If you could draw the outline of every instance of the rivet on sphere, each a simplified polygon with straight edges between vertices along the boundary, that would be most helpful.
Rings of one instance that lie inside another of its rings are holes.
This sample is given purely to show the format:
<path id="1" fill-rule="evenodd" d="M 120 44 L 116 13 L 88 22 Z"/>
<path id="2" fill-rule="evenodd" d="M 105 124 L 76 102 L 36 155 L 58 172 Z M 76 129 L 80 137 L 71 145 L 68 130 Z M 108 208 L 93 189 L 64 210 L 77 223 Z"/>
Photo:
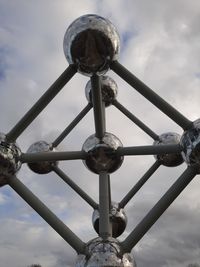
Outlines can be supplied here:
<path id="1" fill-rule="evenodd" d="M 54 161 L 40 161 L 42 162 L 38 162 L 28 163 L 28 167 L 34 172 L 40 174 L 46 174 L 52 171 L 52 165 L 57 165 L 58 163 Z M 44 141 L 39 141 L 31 145 L 27 151 L 27 153 L 30 153 L 51 152 L 55 150 L 52 150 L 51 145 Z"/>
<path id="2" fill-rule="evenodd" d="M 104 18 L 97 15 L 92 14 L 88 14 L 80 17 L 70 24 L 66 32 L 64 38 L 63 49 L 64 47 L 64 53 L 69 64 L 76 64 L 79 72 L 85 75 L 90 76 L 95 73 L 101 75 L 105 73 L 109 68 L 111 61 L 117 60 L 119 52 L 120 44 L 119 36 L 115 28 L 112 23 L 108 20 Z"/>
<path id="3" fill-rule="evenodd" d="M 120 208 L 119 207 L 118 203 L 114 202 L 112 202 L 111 205 L 110 214 L 109 214 L 111 225 L 112 223 L 112 236 L 115 238 L 119 237 L 124 231 L 126 227 L 127 223 L 127 217 L 125 213 L 124 209 Z M 99 210 L 94 210 L 93 214 L 92 219 L 93 226 L 96 232 L 99 234 Z"/>
<path id="4" fill-rule="evenodd" d="M 102 76 L 101 79 L 101 83 L 102 99 L 105 103 L 106 108 L 107 107 L 110 106 L 115 99 L 116 99 L 118 91 L 118 88 L 116 83 L 111 77 L 107 76 Z M 88 81 L 87 85 L 86 83 L 85 91 L 86 97 L 88 101 L 88 102 L 92 103 L 92 92 L 91 81 Z"/>
<path id="5" fill-rule="evenodd" d="M 87 153 L 86 159 L 83 161 L 86 167 L 91 171 L 99 175 L 102 171 L 103 172 L 111 173 L 117 170 L 121 165 L 123 161 L 123 156 L 119 156 L 111 152 L 115 152 L 119 147 L 122 147 L 122 144 L 120 140 L 114 135 L 110 133 L 105 133 L 104 137 L 101 140 L 94 135 L 92 135 L 87 139 L 83 145 L 82 150 Z"/>
<path id="6" fill-rule="evenodd" d="M 6 137 L 5 134 L 1 133 L 0 134 L 0 186 L 7 184 L 7 179 L 17 173 L 21 166 L 21 162 L 20 162 L 19 158 L 21 154 L 21 150 L 19 148 L 16 143 L 10 143 L 6 141 Z"/>
<path id="7" fill-rule="evenodd" d="M 167 154 L 159 155 L 155 155 L 155 159 L 159 161 L 162 165 L 169 167 L 174 167 L 179 165 L 183 163 L 183 159 L 181 153 L 175 153 L 173 154 Z M 173 132 L 169 132 L 162 134 L 159 136 L 159 140 L 154 142 L 154 145 L 176 145 L 180 143 L 180 138 L 182 137 L 178 134 Z"/>

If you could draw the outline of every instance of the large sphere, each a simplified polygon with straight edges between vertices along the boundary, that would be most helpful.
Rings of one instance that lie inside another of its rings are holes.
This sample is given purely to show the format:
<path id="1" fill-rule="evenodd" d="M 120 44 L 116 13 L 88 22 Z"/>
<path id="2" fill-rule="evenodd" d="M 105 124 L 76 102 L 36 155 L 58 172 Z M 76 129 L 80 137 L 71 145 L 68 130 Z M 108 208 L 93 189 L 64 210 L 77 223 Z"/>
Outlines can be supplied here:
<path id="1" fill-rule="evenodd" d="M 103 172 L 111 173 L 117 170 L 121 165 L 123 161 L 123 156 L 119 156 L 111 152 L 115 152 L 119 147 L 122 147 L 122 144 L 120 140 L 114 135 L 110 133 L 105 133 L 104 137 L 101 140 L 94 135 L 92 135 L 87 139 L 83 145 L 82 150 L 87 153 L 86 159 L 83 161 L 86 167 L 91 171 L 99 175 L 102 171 Z"/>
<path id="2" fill-rule="evenodd" d="M 108 20 L 97 15 L 88 14 L 80 17 L 73 22 L 68 28 L 65 34 L 64 39 L 63 48 L 64 46 L 64 53 L 70 65 L 71 64 L 76 64 L 79 72 L 85 75 L 91 76 L 94 72 L 100 75 L 106 72 L 109 68 L 110 62 L 118 58 L 120 42 L 118 33 L 112 23 Z"/>
<path id="3" fill-rule="evenodd" d="M 119 207 L 118 203 L 114 202 L 112 202 L 110 212 L 110 219 L 112 226 L 112 236 L 115 238 L 121 235 L 124 231 L 126 227 L 127 223 L 127 217 L 125 213 L 124 209 L 120 208 Z M 99 234 L 99 210 L 94 210 L 92 218 L 93 226 L 96 232 Z"/>
<path id="4" fill-rule="evenodd" d="M 185 131 L 182 136 L 181 139 L 180 143 L 182 148 L 182 155 L 185 161 L 188 165 L 191 165 L 196 164 L 200 166 L 200 124 L 200 119 L 197 120 L 193 122 L 193 127 L 190 129 Z M 199 166 L 199 171 L 200 169 L 200 167 Z"/>
<path id="5" fill-rule="evenodd" d="M 18 146 L 14 143 L 8 143 L 6 140 L 6 138 L 5 134 L 1 133 L 0 134 L 0 186 L 7 184 L 7 180 L 8 178 L 13 176 L 19 170 L 21 166 L 21 163 L 19 159 L 21 152 Z"/>
<path id="6" fill-rule="evenodd" d="M 102 99 L 105 103 L 105 105 L 106 107 L 112 104 L 112 102 L 116 99 L 118 91 L 117 85 L 115 81 L 111 78 L 108 76 L 102 76 L 101 81 L 101 83 Z M 91 81 L 87 81 L 89 82 L 86 85 L 85 89 L 86 99 L 87 97 L 88 102 L 92 103 L 92 90 Z"/>
<path id="7" fill-rule="evenodd" d="M 173 154 L 167 154 L 159 155 L 155 155 L 155 159 L 159 161 L 162 165 L 169 167 L 174 167 L 179 165 L 183 163 L 183 159 L 181 153 L 175 153 Z M 180 143 L 180 138 L 181 138 L 179 134 L 172 132 L 167 132 L 169 133 L 165 133 L 159 136 L 159 140 L 154 142 L 154 145 L 175 145 Z"/>
<path id="8" fill-rule="evenodd" d="M 105 266 L 114 267 L 136 267 L 136 264 L 134 260 L 129 253 L 123 253 L 122 249 L 119 242 L 116 239 L 112 238 L 108 238 L 108 240 L 104 241 L 103 242 L 102 238 L 98 237 L 88 242 L 87 246 L 88 252 L 87 256 L 83 255 L 79 255 L 76 262 L 76 267 L 107 267 Z"/>
<path id="9" fill-rule="evenodd" d="M 53 165 L 57 165 L 58 163 L 54 161 L 42 161 L 40 162 L 36 162 L 28 163 L 28 167 L 34 172 L 40 174 L 46 174 L 52 171 L 52 167 Z M 51 152 L 53 151 L 51 145 L 44 141 L 39 141 L 31 145 L 27 151 L 27 153 L 30 153 Z"/>

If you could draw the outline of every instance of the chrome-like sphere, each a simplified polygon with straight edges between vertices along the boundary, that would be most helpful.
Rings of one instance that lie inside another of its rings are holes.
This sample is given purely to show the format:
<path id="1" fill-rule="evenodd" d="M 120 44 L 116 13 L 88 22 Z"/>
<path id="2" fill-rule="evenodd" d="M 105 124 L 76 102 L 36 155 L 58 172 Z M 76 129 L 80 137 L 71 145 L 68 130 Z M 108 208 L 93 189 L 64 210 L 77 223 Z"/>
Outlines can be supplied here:
<path id="1" fill-rule="evenodd" d="M 8 143 L 6 140 L 6 138 L 5 134 L 1 133 L 0 134 L 0 186 L 7 184 L 7 179 L 13 175 L 20 169 L 21 165 L 19 158 L 21 154 L 21 152 L 19 148 L 16 144 L 17 143 Z"/>
<path id="2" fill-rule="evenodd" d="M 180 143 L 183 151 L 182 150 L 182 155 L 185 161 L 188 165 L 191 165 L 196 164 L 200 166 L 200 124 L 200 119 L 197 120 L 193 122 L 193 127 L 190 129 L 185 131 L 182 136 L 181 139 Z M 199 166 L 199 171 L 200 169 L 200 167 Z"/>
<path id="3" fill-rule="evenodd" d="M 106 107 L 111 105 L 114 100 L 116 99 L 118 91 L 118 88 L 116 83 L 111 77 L 107 76 L 102 76 L 101 79 L 101 83 L 102 99 L 105 103 L 105 105 Z M 86 83 L 85 91 L 86 97 L 88 101 L 88 102 L 92 103 L 92 92 L 91 81 L 88 81 L 87 85 Z"/>
<path id="4" fill-rule="evenodd" d="M 105 133 L 104 137 L 101 140 L 94 135 L 92 135 L 87 139 L 83 145 L 82 150 L 87 153 L 86 159 L 84 160 L 83 161 L 86 167 L 91 171 L 99 175 L 102 171 L 103 172 L 111 173 L 115 171 L 120 167 L 122 163 L 124 158 L 123 156 L 119 156 L 114 153 L 119 147 L 122 147 L 122 144 L 120 140 L 114 135 L 110 133 Z"/>
<path id="5" fill-rule="evenodd" d="M 124 210 L 125 209 L 119 208 L 119 204 L 115 202 L 113 202 L 111 203 L 110 216 L 110 220 L 112 224 L 112 236 L 115 238 L 121 235 L 124 231 L 126 227 L 127 223 L 127 217 Z M 93 226 L 96 232 L 99 234 L 99 210 L 95 209 L 97 210 L 94 210 L 92 218 Z"/>
<path id="6" fill-rule="evenodd" d="M 90 76 L 95 73 L 101 75 L 105 73 L 109 68 L 110 64 L 113 60 L 117 60 L 119 52 L 120 44 L 119 36 L 115 28 L 112 23 L 108 20 L 104 18 L 97 15 L 92 14 L 88 14 L 80 17 L 73 22 L 68 28 L 65 34 L 63 43 L 64 53 L 69 64 L 76 64 L 79 72 L 85 75 Z"/>
<path id="7" fill-rule="evenodd" d="M 102 238 L 98 237 L 88 242 L 87 247 L 88 251 L 88 255 L 87 256 L 83 255 L 79 255 L 76 262 L 76 267 L 103 267 L 107 266 L 112 267 L 136 267 L 136 265 L 135 261 L 131 256 L 129 253 L 123 253 L 120 244 L 116 239 L 112 238 L 108 238 L 108 240 L 104 241 L 103 242 Z"/>
<path id="8" fill-rule="evenodd" d="M 34 172 L 40 174 L 46 174 L 52 171 L 52 165 L 57 165 L 58 163 L 54 161 L 43 161 L 39 162 L 32 162 L 27 164 L 30 169 Z M 45 141 L 38 141 L 31 145 L 27 151 L 27 153 L 32 153 L 49 152 L 54 151 L 54 148 L 53 150 L 50 144 L 49 144 Z"/>
<path id="9" fill-rule="evenodd" d="M 159 161 L 162 165 L 169 167 L 174 167 L 179 165 L 183 163 L 183 159 L 181 153 L 175 153 L 173 154 L 167 154 L 159 155 L 155 155 L 155 159 Z M 180 138 L 182 137 L 178 134 L 173 132 L 170 132 L 162 134 L 159 136 L 159 140 L 154 142 L 154 145 L 175 145 L 180 143 Z"/>

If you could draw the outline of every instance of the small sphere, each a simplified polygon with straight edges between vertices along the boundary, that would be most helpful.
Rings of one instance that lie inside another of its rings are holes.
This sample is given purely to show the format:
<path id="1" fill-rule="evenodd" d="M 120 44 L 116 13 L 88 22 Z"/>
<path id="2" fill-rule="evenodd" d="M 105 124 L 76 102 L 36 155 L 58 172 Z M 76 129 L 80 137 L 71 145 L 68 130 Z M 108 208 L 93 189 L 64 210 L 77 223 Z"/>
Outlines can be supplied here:
<path id="1" fill-rule="evenodd" d="M 83 145 L 82 150 L 88 154 L 85 160 L 83 161 L 86 167 L 91 171 L 99 175 L 102 171 L 103 172 L 111 173 L 115 171 L 120 167 L 122 163 L 124 158 L 123 156 L 119 156 L 111 152 L 115 152 L 119 147 L 122 147 L 122 144 L 120 140 L 114 135 L 110 133 L 105 133 L 104 137 L 101 140 L 94 135 L 92 135 L 87 139 Z"/>
<path id="2" fill-rule="evenodd" d="M 104 18 L 97 15 L 92 14 L 88 14 L 80 17 L 73 22 L 68 28 L 65 34 L 63 43 L 64 53 L 69 64 L 76 64 L 79 72 L 85 75 L 90 76 L 95 73 L 101 75 L 105 73 L 109 68 L 110 62 L 117 60 L 119 52 L 120 43 L 119 36 L 115 28 L 112 23 L 108 20 Z"/>
<path id="3" fill-rule="evenodd" d="M 53 165 L 57 165 L 58 163 L 54 161 L 42 161 L 40 162 L 32 162 L 27 164 L 30 169 L 34 172 L 40 174 L 46 174 L 52 171 L 52 167 Z M 50 152 L 55 151 L 55 149 L 52 149 L 51 145 L 44 141 L 38 141 L 31 145 L 27 151 L 27 153 L 31 153 Z"/>
<path id="4" fill-rule="evenodd" d="M 104 241 L 103 242 L 102 238 L 98 237 L 88 242 L 87 245 L 88 252 L 87 256 L 80 254 L 77 259 L 75 267 L 103 267 L 107 266 L 114 267 L 136 267 L 136 265 L 135 261 L 131 256 L 129 253 L 123 253 L 120 243 L 115 239 L 110 237 L 108 240 Z"/>
<path id="5" fill-rule="evenodd" d="M 182 155 L 185 162 L 189 165 L 191 165 L 196 164 L 200 166 L 200 119 L 197 120 L 193 122 L 193 127 L 190 129 L 185 131 L 183 134 L 181 138 L 180 144 L 182 148 Z"/>
<path id="6" fill-rule="evenodd" d="M 179 165 L 183 163 L 183 159 L 181 153 L 174 153 L 176 154 L 171 154 L 155 155 L 155 159 L 159 161 L 162 165 L 169 167 L 174 167 Z M 170 132 L 162 134 L 159 136 L 159 140 L 154 142 L 154 145 L 175 145 L 180 143 L 180 138 L 181 138 L 179 134 L 173 132 Z"/>
<path id="7" fill-rule="evenodd" d="M 101 80 L 102 100 L 105 102 L 105 106 L 107 107 L 111 105 L 114 100 L 116 99 L 118 91 L 117 85 L 115 81 L 111 78 L 108 76 L 102 76 L 101 79 Z M 92 92 L 91 81 L 88 81 L 87 85 L 86 83 L 85 91 L 86 97 L 88 101 L 88 102 L 92 103 Z"/>
<path id="8" fill-rule="evenodd" d="M 6 137 L 5 134 L 1 133 L 0 134 L 0 186 L 7 184 L 7 179 L 17 173 L 21 166 L 21 162 L 20 162 L 19 158 L 21 154 L 21 150 L 19 148 L 16 143 L 9 143 L 6 141 Z"/>
<path id="9" fill-rule="evenodd" d="M 127 223 L 127 217 L 124 210 L 125 209 L 119 208 L 119 204 L 115 202 L 112 202 L 110 212 L 110 220 L 112 224 L 112 236 L 115 238 L 120 236 L 124 231 L 126 227 Z M 99 210 L 94 210 L 92 218 L 93 226 L 96 232 L 99 234 Z"/>

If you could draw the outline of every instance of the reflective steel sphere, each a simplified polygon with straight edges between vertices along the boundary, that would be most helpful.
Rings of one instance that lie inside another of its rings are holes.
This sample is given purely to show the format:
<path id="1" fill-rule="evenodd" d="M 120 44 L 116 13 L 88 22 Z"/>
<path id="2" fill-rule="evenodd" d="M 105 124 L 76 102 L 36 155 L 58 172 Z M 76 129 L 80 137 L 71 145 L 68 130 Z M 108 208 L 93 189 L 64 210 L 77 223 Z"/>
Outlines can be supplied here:
<path id="1" fill-rule="evenodd" d="M 120 147 L 122 147 L 122 144 L 120 140 L 114 135 L 110 133 L 105 133 L 104 137 L 101 140 L 94 135 L 92 135 L 87 139 L 83 145 L 82 150 L 88 154 L 85 160 L 83 161 L 86 167 L 91 171 L 99 175 L 102 171 L 103 172 L 111 173 L 117 170 L 121 165 L 123 161 L 123 156 L 117 156 L 114 152 Z"/>
<path id="2" fill-rule="evenodd" d="M 197 120 L 193 122 L 193 127 L 190 129 L 185 131 L 182 136 L 181 139 L 180 143 L 182 147 L 182 155 L 186 163 L 189 165 L 197 164 L 200 165 L 200 119 Z"/>
<path id="3" fill-rule="evenodd" d="M 21 166 L 21 161 L 20 163 L 19 158 L 21 154 L 21 152 L 19 148 L 16 144 L 17 143 L 9 143 L 6 141 L 6 137 L 5 134 L 1 133 L 0 134 L 0 186 L 7 184 L 7 179 L 13 175 L 19 170 Z"/>
<path id="4" fill-rule="evenodd" d="M 38 162 L 28 163 L 28 167 L 34 172 L 40 174 L 46 174 L 52 171 L 52 165 L 56 165 L 58 164 L 57 162 L 47 161 L 40 161 L 42 162 Z M 52 151 L 51 145 L 44 141 L 39 141 L 31 145 L 27 151 L 27 153 L 32 153 L 49 152 L 54 151 L 54 148 Z"/>
<path id="5" fill-rule="evenodd" d="M 118 203 L 114 202 L 113 201 L 111 205 L 110 216 L 110 220 L 112 224 L 112 236 L 115 238 L 121 235 L 124 231 L 126 227 L 127 223 L 127 217 L 125 213 L 124 209 L 120 208 L 119 207 Z M 92 218 L 93 226 L 96 232 L 99 234 L 99 210 L 94 210 Z"/>
<path id="6" fill-rule="evenodd" d="M 101 85 L 102 95 L 102 99 L 105 103 L 105 105 L 106 107 L 112 104 L 113 100 L 115 100 L 117 96 L 118 90 L 116 82 L 111 78 L 108 76 L 102 76 L 101 79 Z M 87 100 L 92 103 L 92 92 L 91 81 L 88 81 L 85 88 L 85 92 Z"/>
<path id="7" fill-rule="evenodd" d="M 114 267 L 136 267 L 136 265 L 135 261 L 128 252 L 123 254 L 120 244 L 117 240 L 113 238 L 109 238 L 108 240 L 104 241 L 99 237 L 88 242 L 87 247 L 88 251 L 88 255 L 87 256 L 83 255 L 79 255 L 76 262 L 76 267 L 107 267 L 105 266 Z"/>
<path id="8" fill-rule="evenodd" d="M 64 46 L 64 53 L 69 64 L 76 64 L 79 72 L 85 75 L 91 76 L 94 72 L 100 75 L 106 72 L 109 68 L 110 62 L 118 58 L 120 43 L 119 36 L 115 28 L 112 23 L 108 20 L 104 18 L 97 15 L 89 14 L 80 17 L 73 22 L 68 28 L 65 34 L 64 39 L 63 48 Z"/>
<path id="9" fill-rule="evenodd" d="M 183 163 L 183 159 L 181 153 L 177 153 L 175 154 L 171 154 L 155 155 L 155 159 L 159 161 L 162 165 L 170 167 L 174 167 L 179 165 Z M 180 138 L 181 138 L 179 134 L 172 132 L 167 132 L 169 133 L 165 133 L 159 136 L 159 141 L 155 141 L 154 144 L 155 145 L 175 145 L 180 143 Z"/>

